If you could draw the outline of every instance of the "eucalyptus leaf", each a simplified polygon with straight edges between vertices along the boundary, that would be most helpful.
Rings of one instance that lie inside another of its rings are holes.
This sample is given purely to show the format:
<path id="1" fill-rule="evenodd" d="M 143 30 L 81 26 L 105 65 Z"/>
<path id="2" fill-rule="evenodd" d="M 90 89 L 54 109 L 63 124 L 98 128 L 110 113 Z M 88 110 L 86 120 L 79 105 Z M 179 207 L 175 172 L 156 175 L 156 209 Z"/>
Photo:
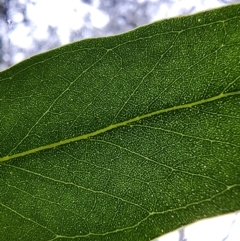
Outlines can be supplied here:
<path id="1" fill-rule="evenodd" d="M 117 36 L 84 40 L 35 56 L 0 73 L 0 239 L 4 241 L 15 240 L 33 241 L 70 240 L 149 240 L 197 220 L 235 211 L 240 209 L 240 11 L 240 4 L 188 16 L 175 18 L 154 23 Z"/>

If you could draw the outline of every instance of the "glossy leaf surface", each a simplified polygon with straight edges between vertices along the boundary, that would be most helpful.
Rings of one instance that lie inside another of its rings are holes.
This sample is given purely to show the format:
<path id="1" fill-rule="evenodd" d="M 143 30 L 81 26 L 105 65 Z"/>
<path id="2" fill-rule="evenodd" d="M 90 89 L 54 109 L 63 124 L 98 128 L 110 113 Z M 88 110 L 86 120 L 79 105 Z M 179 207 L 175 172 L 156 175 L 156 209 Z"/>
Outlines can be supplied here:
<path id="1" fill-rule="evenodd" d="M 239 210 L 240 206 L 240 11 L 239 4 L 203 13 L 157 22 L 118 36 L 85 40 L 68 45 L 31 58 L 1 73 L 0 78 L 0 240 L 138 240 L 149 240 L 199 219 Z"/>

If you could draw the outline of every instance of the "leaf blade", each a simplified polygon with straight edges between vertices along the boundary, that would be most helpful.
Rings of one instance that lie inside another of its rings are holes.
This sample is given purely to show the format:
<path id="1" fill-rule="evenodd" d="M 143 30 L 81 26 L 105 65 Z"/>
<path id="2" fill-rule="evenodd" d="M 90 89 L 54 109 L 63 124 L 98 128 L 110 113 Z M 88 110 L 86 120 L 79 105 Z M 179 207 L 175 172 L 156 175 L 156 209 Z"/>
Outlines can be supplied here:
<path id="1" fill-rule="evenodd" d="M 91 239 L 96 240 L 114 239 L 127 240 L 147 240 L 203 217 L 238 210 L 240 197 L 239 120 L 240 115 L 239 102 L 240 87 L 239 74 L 239 50 L 240 36 L 236 33 L 240 20 L 236 14 L 239 10 L 239 5 L 232 6 L 192 16 L 159 22 L 119 36 L 81 41 L 32 58 L 0 74 L 2 114 L 0 134 L 1 138 L 1 205 L 1 234 L 7 241 L 9 233 L 12 239 L 20 237 L 25 240 L 31 240 L 37 236 L 41 240 Z"/>

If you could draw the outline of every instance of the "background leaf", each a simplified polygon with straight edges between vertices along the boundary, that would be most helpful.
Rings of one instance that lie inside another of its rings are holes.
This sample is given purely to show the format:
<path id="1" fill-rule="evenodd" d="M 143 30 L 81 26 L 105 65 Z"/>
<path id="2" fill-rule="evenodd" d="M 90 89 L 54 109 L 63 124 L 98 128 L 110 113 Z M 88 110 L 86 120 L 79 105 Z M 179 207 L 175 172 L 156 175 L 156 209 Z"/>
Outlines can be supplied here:
<path id="1" fill-rule="evenodd" d="M 189 223 L 202 218 L 235 211 L 240 209 L 240 134 L 240 107 L 239 52 L 240 38 L 239 29 L 240 23 L 239 4 L 191 16 L 161 21 L 118 36 L 80 41 L 31 58 L 5 71 L 0 74 L 0 102 L 1 106 L 0 145 L 0 176 L 0 236 L 5 240 L 148 240 Z"/>

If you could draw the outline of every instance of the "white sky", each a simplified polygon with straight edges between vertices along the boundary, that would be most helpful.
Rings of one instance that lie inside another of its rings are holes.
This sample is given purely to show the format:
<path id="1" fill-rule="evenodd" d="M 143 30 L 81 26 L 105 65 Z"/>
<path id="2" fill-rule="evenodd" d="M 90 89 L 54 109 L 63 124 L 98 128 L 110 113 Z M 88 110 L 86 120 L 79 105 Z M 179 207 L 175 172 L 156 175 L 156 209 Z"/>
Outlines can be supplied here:
<path id="1" fill-rule="evenodd" d="M 94 0 L 92 5 L 85 4 L 78 0 L 31 0 L 32 4 L 27 4 L 27 15 L 34 25 L 34 29 L 30 26 L 21 23 L 24 16 L 19 12 L 8 19 L 9 27 L 10 29 L 12 24 L 17 24 L 15 28 L 10 33 L 9 38 L 12 43 L 22 49 L 34 48 L 34 39 L 45 40 L 49 37 L 48 30 L 48 26 L 56 27 L 58 35 L 62 44 L 69 43 L 71 31 L 79 30 L 85 23 L 84 20 L 89 15 L 92 27 L 100 29 L 104 27 L 110 20 L 108 14 L 98 10 L 99 2 L 101 0 Z M 228 241 L 240 241 L 240 215 L 232 214 L 220 219 L 214 219 L 198 223 L 185 229 L 185 233 L 188 241 L 219 241 L 226 237 L 229 231 L 231 231 L 229 236 Z M 223 5 L 220 1 L 214 0 L 202 1 L 204 0 L 176 0 L 171 2 L 171 4 L 162 4 L 160 8 L 155 11 L 158 13 L 153 16 L 152 21 L 180 15 L 183 11 L 190 10 L 195 5 L 195 12 L 218 7 Z M 178 232 L 174 232 L 163 237 L 158 240 L 165 241 L 171 241 L 178 240 Z M 14 57 L 14 62 L 18 62 L 26 58 L 22 52 L 18 52 Z M 26 0 L 20 0 L 17 2 L 26 4 Z M 139 0 L 139 2 L 144 2 L 144 0 Z M 234 226 L 231 224 L 235 220 Z M 84 37 L 92 37 L 91 35 Z"/>
<path id="2" fill-rule="evenodd" d="M 203 220 L 190 225 L 185 228 L 185 235 L 186 241 L 223 241 L 223 239 L 227 237 L 224 241 L 240 241 L 240 212 L 235 213 L 222 216 Z M 179 241 L 179 233 L 176 231 L 165 235 L 159 238 L 154 241 Z"/>
<path id="3" fill-rule="evenodd" d="M 34 48 L 34 39 L 42 40 L 46 41 L 49 36 L 48 30 L 49 26 L 57 28 L 57 33 L 60 39 L 61 45 L 69 43 L 71 31 L 79 30 L 85 23 L 86 25 L 85 19 L 88 15 L 90 17 L 91 27 L 101 29 L 110 21 L 110 19 L 107 13 L 103 12 L 98 9 L 100 0 L 94 0 L 92 5 L 85 4 L 79 0 L 31 0 L 31 4 L 26 4 L 26 0 L 20 0 L 17 2 L 22 3 L 27 5 L 26 12 L 28 17 L 34 25 L 34 27 L 23 24 L 22 22 L 24 15 L 20 12 L 11 16 L 11 19 L 8 20 L 10 28 L 12 23 L 17 24 L 13 31 L 9 32 L 9 37 L 12 44 L 13 44 L 21 49 L 28 49 Z M 185 10 L 190 10 L 194 5 L 195 9 L 194 12 L 218 7 L 224 5 L 220 1 L 214 0 L 202 1 L 204 0 L 176 0 L 166 4 L 161 4 L 151 20 L 151 22 L 161 19 L 180 15 Z M 23 52 L 19 51 L 14 57 L 14 63 L 18 62 L 26 58 Z M 139 0 L 139 2 L 143 2 L 146 0 Z M 151 0 L 152 2 L 156 2 L 158 0 Z M 83 37 L 94 37 L 90 35 Z"/>

